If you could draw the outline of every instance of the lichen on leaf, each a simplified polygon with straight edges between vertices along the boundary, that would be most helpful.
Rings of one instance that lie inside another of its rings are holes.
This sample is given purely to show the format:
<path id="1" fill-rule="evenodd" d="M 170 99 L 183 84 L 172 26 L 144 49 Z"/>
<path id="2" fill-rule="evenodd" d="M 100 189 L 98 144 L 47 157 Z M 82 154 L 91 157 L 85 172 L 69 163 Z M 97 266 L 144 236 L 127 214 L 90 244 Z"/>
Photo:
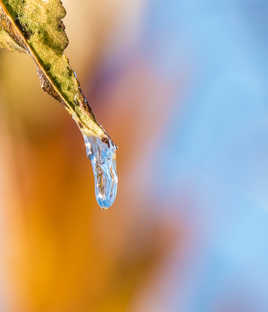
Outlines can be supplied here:
<path id="1" fill-rule="evenodd" d="M 83 135 L 100 137 L 105 142 L 109 136 L 96 120 L 94 115 L 81 89 L 75 73 L 70 66 L 68 58 L 64 55 L 64 51 L 68 44 L 68 40 L 62 20 L 66 14 L 66 12 L 62 4 L 61 0 L 0 0 L 0 48 L 5 48 L 11 51 L 17 51 L 24 52 L 30 55 L 36 64 L 38 73 L 41 83 L 41 88 L 62 103 L 72 116 L 80 129 Z"/>

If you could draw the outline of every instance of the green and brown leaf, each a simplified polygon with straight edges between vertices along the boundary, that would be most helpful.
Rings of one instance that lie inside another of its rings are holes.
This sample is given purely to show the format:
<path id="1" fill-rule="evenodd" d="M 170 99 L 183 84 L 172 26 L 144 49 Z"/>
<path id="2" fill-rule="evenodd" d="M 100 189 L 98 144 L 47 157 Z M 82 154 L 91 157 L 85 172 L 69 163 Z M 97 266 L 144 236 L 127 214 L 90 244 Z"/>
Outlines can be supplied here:
<path id="1" fill-rule="evenodd" d="M 32 57 L 37 66 L 37 71 L 40 78 L 42 89 L 48 93 L 64 105 L 73 118 L 84 135 L 94 135 L 106 141 L 109 136 L 96 120 L 94 115 L 81 89 L 75 73 L 71 68 L 68 59 L 63 53 L 68 44 L 68 40 L 62 20 L 66 14 L 66 12 L 62 4 L 61 0 L 0 0 L 0 48 L 5 48 L 11 51 L 18 51 L 27 53 Z"/>

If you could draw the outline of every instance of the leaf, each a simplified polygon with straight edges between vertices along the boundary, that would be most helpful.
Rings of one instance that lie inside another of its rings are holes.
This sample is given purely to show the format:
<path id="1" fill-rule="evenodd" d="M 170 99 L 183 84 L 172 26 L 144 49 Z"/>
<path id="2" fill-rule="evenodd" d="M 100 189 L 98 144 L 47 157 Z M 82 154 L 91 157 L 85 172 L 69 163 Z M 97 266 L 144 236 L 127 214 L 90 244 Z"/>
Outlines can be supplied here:
<path id="1" fill-rule="evenodd" d="M 99 137 L 103 142 L 108 142 L 109 136 L 97 121 L 89 105 L 87 100 L 83 94 L 78 80 L 75 73 L 71 68 L 68 59 L 63 53 L 68 44 L 68 40 L 62 20 L 66 14 L 66 12 L 62 4 L 61 0 L 0 0 L 0 48 L 6 48 L 11 51 L 18 51 L 27 53 L 32 57 L 37 66 L 37 71 L 40 78 L 42 89 L 48 93 L 64 105 L 80 129 L 83 135 Z"/>

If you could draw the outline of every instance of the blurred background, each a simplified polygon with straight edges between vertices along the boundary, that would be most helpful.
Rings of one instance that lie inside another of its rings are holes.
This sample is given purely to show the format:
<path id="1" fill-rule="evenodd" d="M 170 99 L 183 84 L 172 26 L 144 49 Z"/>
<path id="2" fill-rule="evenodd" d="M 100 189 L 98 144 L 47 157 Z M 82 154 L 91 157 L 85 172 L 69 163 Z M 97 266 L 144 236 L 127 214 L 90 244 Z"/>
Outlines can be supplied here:
<path id="1" fill-rule="evenodd" d="M 68 13 L 64 21 L 70 44 L 66 51 L 98 119 L 109 132 L 119 147 L 118 158 L 119 188 L 118 197 L 111 210 L 101 211 L 95 202 L 93 177 L 80 133 L 63 107 L 41 90 L 32 60 L 28 56 L 0 51 L 0 306 L 0 312 L 121 312 L 268 312 L 268 190 L 268 115 L 267 60 L 268 2 L 263 0 L 205 0 L 201 1 L 187 0 L 97 0 L 80 1 L 62 0 Z"/>

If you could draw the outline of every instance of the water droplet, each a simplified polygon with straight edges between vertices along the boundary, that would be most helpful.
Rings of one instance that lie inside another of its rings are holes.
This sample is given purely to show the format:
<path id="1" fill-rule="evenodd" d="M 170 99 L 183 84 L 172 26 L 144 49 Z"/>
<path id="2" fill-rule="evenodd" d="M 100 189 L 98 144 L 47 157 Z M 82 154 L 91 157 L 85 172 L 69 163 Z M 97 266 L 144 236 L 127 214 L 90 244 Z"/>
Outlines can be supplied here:
<path id="1" fill-rule="evenodd" d="M 116 169 L 116 147 L 113 142 L 109 139 L 102 141 L 100 138 L 92 136 L 84 136 L 85 143 L 87 155 L 91 162 L 93 170 L 95 182 L 95 192 L 97 201 L 100 206 L 105 209 L 109 208 L 113 203 L 116 197 L 118 180 Z"/>

